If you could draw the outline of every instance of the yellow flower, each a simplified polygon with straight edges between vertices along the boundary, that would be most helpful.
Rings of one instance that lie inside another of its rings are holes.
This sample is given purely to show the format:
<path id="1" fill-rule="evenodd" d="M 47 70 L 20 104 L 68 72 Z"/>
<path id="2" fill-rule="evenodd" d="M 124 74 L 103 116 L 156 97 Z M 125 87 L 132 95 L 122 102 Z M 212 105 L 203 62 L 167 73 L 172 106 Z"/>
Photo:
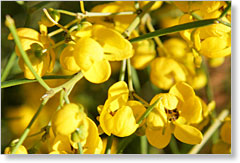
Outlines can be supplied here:
<path id="1" fill-rule="evenodd" d="M 125 31 L 129 25 L 133 20 L 135 18 L 136 14 L 131 14 L 133 15 L 115 15 L 104 17 L 95 17 L 87 18 L 87 20 L 94 24 L 100 24 L 110 28 L 113 28 L 121 33 Z M 90 11 L 93 12 L 112 13 L 122 12 L 127 11 L 136 11 L 135 7 L 134 7 L 134 3 L 130 2 L 126 2 L 116 1 L 117 2 L 113 2 L 105 4 L 97 5 Z M 129 5 L 129 3 L 133 4 L 133 5 Z"/>
<path id="2" fill-rule="evenodd" d="M 133 57 L 131 59 L 131 64 L 132 64 L 134 68 L 139 69 L 143 69 L 147 67 L 150 62 L 154 59 L 156 55 L 155 46 L 154 42 L 151 40 L 144 40 L 136 43 L 133 43 L 134 53 Z"/>
<path id="3" fill-rule="evenodd" d="M 221 139 L 218 140 L 217 143 L 213 144 L 212 151 L 213 154 L 231 154 L 231 118 L 229 117 L 227 117 L 224 122 L 224 123 L 221 128 L 220 131 L 220 135 Z"/>
<path id="4" fill-rule="evenodd" d="M 60 55 L 60 63 L 62 67 L 66 70 L 70 71 L 73 75 L 74 74 L 80 71 L 80 68 L 76 63 L 75 59 L 73 55 L 74 47 L 73 45 L 68 45 L 68 46 L 64 48 Z"/>
<path id="5" fill-rule="evenodd" d="M 140 102 L 134 101 L 128 101 L 129 90 L 128 89 L 127 84 L 123 81 L 119 81 L 110 87 L 108 93 L 108 98 L 105 103 L 102 109 L 101 110 L 99 119 L 102 130 L 108 135 L 114 134 L 115 135 L 121 137 L 125 137 L 130 135 L 135 132 L 139 125 L 136 122 L 139 117 L 144 113 L 145 109 L 145 108 Z"/>
<path id="6" fill-rule="evenodd" d="M 151 66 L 150 79 L 153 84 L 162 89 L 167 90 L 177 82 L 182 81 L 186 81 L 186 75 L 182 66 L 177 62 L 173 59 L 164 57 L 158 57 L 151 62 Z"/>
<path id="7" fill-rule="evenodd" d="M 118 32 L 112 29 L 107 28 L 101 25 L 94 25 L 92 29 L 91 37 L 83 37 L 77 40 L 76 44 L 74 46 L 73 54 L 76 63 L 80 68 L 83 74 L 86 79 L 93 83 L 100 83 L 104 82 L 109 79 L 111 73 L 111 69 L 109 61 L 118 61 L 129 58 L 133 55 L 132 44 L 127 40 Z M 73 61 L 69 60 L 70 64 L 74 65 Z"/>
<path id="8" fill-rule="evenodd" d="M 85 115 L 80 109 L 79 106 L 73 103 L 69 103 L 71 104 L 65 104 L 61 109 L 57 111 L 53 117 L 52 121 L 52 125 L 53 131 L 55 134 L 56 136 L 57 134 L 64 135 L 68 135 L 75 131 L 78 126 L 83 119 Z"/>
<path id="9" fill-rule="evenodd" d="M 33 29 L 29 28 L 19 28 L 17 29 L 17 33 L 20 39 L 23 49 L 27 54 L 33 66 L 33 68 L 37 73 L 39 76 L 43 76 L 46 72 L 51 72 L 53 69 L 55 61 L 55 54 L 52 48 L 51 47 L 54 43 L 47 35 L 47 30 L 45 26 L 41 24 L 40 23 L 40 28 L 41 34 Z M 17 46 L 16 46 L 15 50 L 17 55 L 19 56 L 19 64 L 20 68 L 24 71 L 24 76 L 29 79 L 35 79 L 34 75 L 33 75 L 24 62 L 22 58 L 19 50 Z M 11 33 L 8 37 L 9 41 L 13 39 Z"/>
<path id="10" fill-rule="evenodd" d="M 51 18 L 56 22 L 58 22 L 60 19 L 60 13 L 56 10 L 55 10 L 52 8 L 48 8 L 47 10 Z M 52 21 L 49 20 L 49 19 L 45 14 L 44 12 L 41 18 L 41 23 L 48 27 L 51 27 L 55 25 Z"/>
<path id="11" fill-rule="evenodd" d="M 199 10 L 201 5 L 202 5 L 202 2 L 200 1 L 175 1 L 174 3 L 181 11 L 185 12 L 189 12 L 197 10 Z"/>
<path id="12" fill-rule="evenodd" d="M 192 87 L 187 84 L 183 82 L 179 82 L 170 89 L 169 93 L 161 93 L 157 95 L 151 100 L 150 104 L 153 104 L 157 99 L 161 99 L 160 100 L 155 109 L 148 115 L 147 120 L 146 136 L 150 144 L 158 148 L 163 148 L 167 146 L 170 141 L 172 132 L 176 138 L 182 142 L 189 144 L 199 144 L 202 139 L 202 133 L 196 128 L 188 124 L 201 121 L 202 108 L 200 100 L 196 96 Z"/>
<path id="13" fill-rule="evenodd" d="M 116 154 L 117 152 L 118 141 L 117 138 L 114 137 L 112 143 L 111 150 L 111 154 Z M 101 154 L 104 154 L 106 149 L 107 143 L 107 137 L 105 137 L 105 139 L 104 137 L 102 141 L 103 143 L 103 148 L 101 152 Z"/>
<path id="14" fill-rule="evenodd" d="M 227 34 L 220 37 L 209 37 L 205 39 L 201 42 L 201 48 L 199 52 L 201 54 L 210 58 L 214 58 L 223 57 L 227 56 L 231 54 L 231 41 L 230 36 L 227 35 Z"/>
<path id="15" fill-rule="evenodd" d="M 18 149 L 15 153 L 16 154 L 28 154 L 28 152 L 26 148 L 22 145 L 20 145 Z M 6 147 L 4 151 L 4 154 L 11 154 L 11 150 L 13 150 L 11 148 L 13 147 Z"/>
<path id="16" fill-rule="evenodd" d="M 224 62 L 225 61 L 225 57 L 221 57 L 217 58 L 210 58 L 208 61 L 209 65 L 214 68 L 217 67 L 221 66 Z"/>

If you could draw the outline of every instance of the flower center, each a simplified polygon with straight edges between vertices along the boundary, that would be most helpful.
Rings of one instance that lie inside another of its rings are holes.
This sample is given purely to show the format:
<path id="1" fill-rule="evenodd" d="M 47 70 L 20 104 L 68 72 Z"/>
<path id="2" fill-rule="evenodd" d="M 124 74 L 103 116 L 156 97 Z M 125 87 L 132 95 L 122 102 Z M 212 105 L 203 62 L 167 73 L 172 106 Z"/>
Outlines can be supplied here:
<path id="1" fill-rule="evenodd" d="M 176 121 L 179 117 L 179 110 L 178 112 L 177 108 L 173 110 L 169 110 L 165 108 L 165 113 L 166 111 L 168 121 Z"/>

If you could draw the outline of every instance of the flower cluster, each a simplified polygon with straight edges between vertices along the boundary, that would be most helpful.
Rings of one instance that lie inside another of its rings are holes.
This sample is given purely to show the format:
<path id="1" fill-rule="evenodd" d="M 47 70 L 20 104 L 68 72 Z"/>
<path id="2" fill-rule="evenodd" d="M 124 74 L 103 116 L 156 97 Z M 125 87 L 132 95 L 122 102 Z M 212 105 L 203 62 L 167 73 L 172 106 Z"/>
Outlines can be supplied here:
<path id="1" fill-rule="evenodd" d="M 15 53 L 18 58 L 18 65 L 24 77 L 23 81 L 40 83 L 28 84 L 21 86 L 23 99 L 18 106 L 7 107 L 4 116 L 13 120 L 6 123 L 14 136 L 18 138 L 5 147 L 5 154 L 20 154 L 37 153 L 60 154 L 88 154 L 121 153 L 135 136 L 141 137 L 141 141 L 148 141 L 152 148 L 163 149 L 173 141 L 177 144 L 197 145 L 203 142 L 204 135 L 207 127 L 211 125 L 210 121 L 214 118 L 219 105 L 212 96 L 208 67 L 216 68 L 222 65 L 227 57 L 231 55 L 231 20 L 230 3 L 222 1 L 177 2 L 149 1 L 124 2 L 118 1 L 94 5 L 90 11 L 85 11 L 84 2 L 80 1 L 81 12 L 72 12 L 65 10 L 49 8 L 43 10 L 41 19 L 38 23 L 39 31 L 24 27 L 15 29 L 14 23 L 10 23 L 7 16 L 6 24 L 11 32 L 7 38 L 16 42 Z M 224 122 L 220 131 L 221 139 L 213 145 L 212 153 L 231 153 L 231 121 L 229 116 Z M 67 24 L 62 26 L 63 14 L 75 17 Z M 175 9 L 178 13 L 174 19 L 168 10 Z M 58 37 L 54 37 L 61 32 L 65 33 Z M 170 145 L 171 151 L 177 151 Z M 158 13 L 160 18 L 155 18 Z M 159 27 L 157 22 L 161 22 Z"/>

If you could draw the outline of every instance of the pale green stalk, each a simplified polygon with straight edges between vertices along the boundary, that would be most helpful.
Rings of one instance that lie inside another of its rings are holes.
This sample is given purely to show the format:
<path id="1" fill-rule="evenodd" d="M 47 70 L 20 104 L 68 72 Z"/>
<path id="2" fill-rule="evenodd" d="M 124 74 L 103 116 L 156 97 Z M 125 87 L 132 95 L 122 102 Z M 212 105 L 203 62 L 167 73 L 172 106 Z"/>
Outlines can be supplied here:
<path id="1" fill-rule="evenodd" d="M 203 137 L 203 139 L 201 143 L 196 145 L 190 150 L 188 154 L 197 154 L 209 139 L 213 134 L 220 126 L 224 120 L 228 115 L 229 114 L 229 110 L 225 109 L 226 110 L 223 110 L 215 120 L 214 122 L 208 129 L 205 133 Z"/>
<path id="2" fill-rule="evenodd" d="M 17 53 L 13 52 L 10 57 L 5 68 L 4 68 L 2 73 L 1 76 L 1 82 L 5 81 L 7 78 L 8 74 L 9 74 L 11 69 L 14 64 L 16 58 L 16 54 Z"/>
<path id="3" fill-rule="evenodd" d="M 8 14 L 6 17 L 6 25 L 10 30 L 13 36 L 15 42 L 18 48 L 25 63 L 36 79 L 48 92 L 50 89 L 50 88 L 44 81 L 36 72 L 33 68 L 31 62 L 28 57 L 28 56 L 23 49 L 19 38 L 17 33 L 14 21 Z"/>

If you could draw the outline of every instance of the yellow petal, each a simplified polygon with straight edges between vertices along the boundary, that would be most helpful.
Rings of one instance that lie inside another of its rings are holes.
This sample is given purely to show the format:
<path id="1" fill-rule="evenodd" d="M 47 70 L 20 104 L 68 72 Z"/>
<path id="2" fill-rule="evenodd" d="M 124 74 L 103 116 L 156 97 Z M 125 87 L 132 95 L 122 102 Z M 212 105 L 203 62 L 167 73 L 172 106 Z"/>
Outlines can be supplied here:
<path id="1" fill-rule="evenodd" d="M 54 140 L 53 143 L 52 147 L 51 145 L 51 150 L 54 151 L 66 151 L 68 153 L 72 153 L 71 145 L 69 139 L 69 137 L 65 135 L 57 135 Z"/>
<path id="2" fill-rule="evenodd" d="M 175 123 L 174 136 L 180 141 L 187 144 L 200 144 L 202 140 L 203 137 L 201 132 L 197 129 L 189 125 L 185 125 L 177 122 L 175 120 Z"/>
<path id="3" fill-rule="evenodd" d="M 28 154 L 28 152 L 26 148 L 22 145 L 20 145 L 18 149 L 15 153 L 16 154 Z M 4 151 L 4 154 L 11 154 L 11 147 L 6 147 Z"/>
<path id="4" fill-rule="evenodd" d="M 118 32 L 114 30 L 100 25 L 97 25 L 93 27 L 93 38 L 97 40 L 102 46 L 104 50 L 105 55 L 104 56 L 105 59 L 112 61 L 118 61 L 132 57 L 133 54 L 132 47 L 131 43 L 126 39 Z"/>
<path id="5" fill-rule="evenodd" d="M 112 133 L 117 136 L 121 137 L 125 137 L 130 135 L 135 132 L 139 125 L 135 123 L 137 122 L 136 121 L 133 112 L 131 108 L 127 106 L 123 106 L 123 107 L 119 109 L 113 117 L 114 124 L 114 128 L 112 129 Z"/>
<path id="6" fill-rule="evenodd" d="M 213 154 L 231 154 L 231 145 L 228 144 L 220 140 L 215 144 L 213 144 L 212 151 Z"/>
<path id="7" fill-rule="evenodd" d="M 225 143 L 231 144 L 231 121 L 225 121 L 222 127 L 221 128 L 220 132 L 221 138 Z"/>
<path id="8" fill-rule="evenodd" d="M 124 96 L 128 97 L 129 92 L 128 87 L 126 83 L 127 82 L 121 81 L 120 81 L 116 83 L 111 86 L 108 91 L 108 98 L 110 98 L 116 96 L 120 96 L 124 95 Z"/>
<path id="9" fill-rule="evenodd" d="M 143 105 L 143 104 L 137 101 L 131 100 L 129 101 L 128 101 L 126 105 L 130 107 L 132 109 L 134 116 L 137 122 L 139 120 L 141 116 L 145 113 L 146 109 Z"/>
<path id="10" fill-rule="evenodd" d="M 109 112 L 107 107 L 104 107 L 102 111 L 101 112 L 99 119 L 100 125 L 103 131 L 109 136 L 111 135 L 114 125 L 113 117 Z"/>
<path id="11" fill-rule="evenodd" d="M 82 112 L 80 112 L 78 105 L 71 103 L 63 106 L 63 108 L 62 108 L 56 112 L 54 116 L 53 115 L 52 124 L 53 130 L 55 134 L 68 135 L 75 131 L 76 129 L 80 123 L 84 115 Z"/>
<path id="12" fill-rule="evenodd" d="M 76 42 L 76 43 L 74 47 L 74 54 L 75 60 L 78 65 L 83 71 L 87 71 L 92 67 L 95 62 L 99 62 L 103 60 L 103 49 L 100 44 L 93 39 L 91 38 L 85 37 L 80 39 Z"/>
<path id="13" fill-rule="evenodd" d="M 176 84 L 172 87 L 171 88 L 169 92 L 171 94 L 176 96 L 182 103 L 189 98 L 195 96 L 195 93 L 192 87 L 186 83 L 184 82 L 180 82 Z"/>
<path id="14" fill-rule="evenodd" d="M 94 64 L 91 65 L 91 68 L 86 71 L 82 71 L 83 74 L 85 78 L 89 81 L 93 83 L 100 84 L 98 83 L 102 83 L 108 80 L 111 74 L 111 69 L 110 65 L 108 61 L 104 59 L 104 60 L 99 61 L 95 61 Z"/>
<path id="15" fill-rule="evenodd" d="M 160 110 L 156 109 L 153 109 L 149 114 L 147 118 L 147 124 L 148 128 L 155 129 L 156 129 L 160 127 L 164 127 L 167 123 L 167 116 L 165 112 L 165 111 Z"/>
<path id="16" fill-rule="evenodd" d="M 166 48 L 171 56 L 171 57 L 176 58 L 181 58 L 185 56 L 187 51 L 187 45 L 185 41 L 181 39 L 177 38 L 171 38 L 165 41 L 164 42 L 163 44 L 165 48 Z"/>
<path id="17" fill-rule="evenodd" d="M 60 56 L 60 63 L 63 68 L 67 70 L 72 72 L 73 73 L 79 72 L 80 70 L 80 68 L 76 63 L 74 56 L 73 57 L 74 47 L 72 45 L 68 45 L 70 46 L 65 47 L 61 53 Z"/>
<path id="18" fill-rule="evenodd" d="M 88 129 L 87 133 L 88 131 L 88 136 L 86 140 L 86 145 L 85 143 L 84 148 L 87 149 L 83 152 L 86 154 L 93 154 L 100 153 L 99 150 L 100 150 L 100 152 L 102 147 L 100 146 L 100 149 L 98 149 L 99 147 L 98 147 L 101 140 L 98 133 L 98 129 L 96 125 L 91 119 L 87 117 L 87 121 L 89 125 Z"/>
<path id="19" fill-rule="evenodd" d="M 155 58 L 156 54 L 155 45 L 153 41 L 154 40 L 145 40 L 135 43 L 133 43 L 134 50 L 134 54 L 132 58 L 131 59 L 131 64 L 132 64 L 134 68 L 139 69 L 143 69 Z"/>
<path id="20" fill-rule="evenodd" d="M 18 28 L 17 31 L 18 36 L 19 36 L 22 47 L 24 51 L 26 51 L 30 49 L 31 49 L 31 44 L 36 43 L 40 44 L 43 47 L 42 43 L 40 41 L 40 33 L 37 31 L 33 29 L 29 28 Z M 16 53 L 18 56 L 22 56 L 21 55 L 18 48 L 17 47 L 16 45 Z M 9 40 L 13 40 L 13 36 L 10 34 L 8 37 Z"/>
<path id="21" fill-rule="evenodd" d="M 40 58 L 36 57 L 34 53 L 28 53 L 28 56 L 31 62 L 33 68 L 37 74 L 41 77 L 46 73 L 49 67 L 50 58 L 49 55 L 45 55 Z M 19 66 L 24 72 L 24 77 L 28 79 L 35 79 L 35 77 L 28 67 L 25 63 L 22 57 L 19 57 Z"/>
<path id="22" fill-rule="evenodd" d="M 179 108 L 178 108 L 181 112 L 181 116 L 185 118 L 188 123 L 199 123 L 202 119 L 202 107 L 201 102 L 198 97 L 194 96 L 191 97 L 184 101 L 183 105 Z"/>
<path id="23" fill-rule="evenodd" d="M 202 40 L 201 47 L 200 54 L 201 52 L 201 54 L 210 58 L 223 57 L 227 56 L 231 54 L 231 47 L 228 46 L 228 38 L 224 36 L 222 37 L 209 37 L 203 41 Z"/>
<path id="24" fill-rule="evenodd" d="M 146 136 L 150 144 L 155 147 L 161 149 L 167 146 L 169 143 L 171 139 L 171 132 L 170 127 L 166 127 L 164 132 L 163 133 L 163 128 L 155 129 L 146 128 Z"/>
<path id="25" fill-rule="evenodd" d="M 177 82 L 184 81 L 186 80 L 186 75 L 182 67 L 179 63 L 174 60 L 170 58 L 162 57 L 158 57 L 152 61 L 151 66 L 150 78 L 152 83 L 158 87 L 165 90 L 169 89 L 172 86 Z"/>

